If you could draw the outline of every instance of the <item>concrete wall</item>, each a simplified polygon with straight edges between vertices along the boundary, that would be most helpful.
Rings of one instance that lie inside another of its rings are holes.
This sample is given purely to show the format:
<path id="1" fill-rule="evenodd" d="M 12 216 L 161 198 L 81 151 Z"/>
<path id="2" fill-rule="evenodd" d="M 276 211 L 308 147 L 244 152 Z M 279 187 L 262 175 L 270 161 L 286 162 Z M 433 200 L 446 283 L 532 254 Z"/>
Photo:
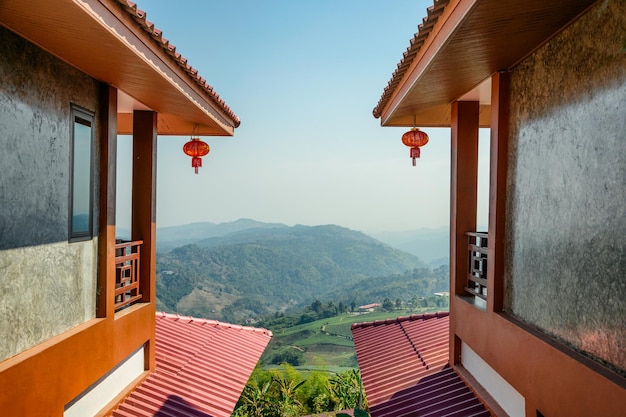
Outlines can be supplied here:
<path id="1" fill-rule="evenodd" d="M 68 219 L 70 168 L 70 104 L 73 103 L 93 111 L 98 111 L 98 82 L 55 58 L 0 26 L 0 135 L 0 265 L 0 361 L 16 354 L 95 316 L 97 249 L 97 238 L 84 242 L 68 243 Z M 94 224 L 97 224 L 97 184 L 94 188 Z"/>
<path id="2" fill-rule="evenodd" d="M 583 17 L 515 68 L 511 77 L 511 129 L 509 156 L 505 282 L 505 310 L 582 352 L 613 365 L 619 371 L 626 373 L 626 29 L 626 2 L 617 0 L 601 1 Z"/>

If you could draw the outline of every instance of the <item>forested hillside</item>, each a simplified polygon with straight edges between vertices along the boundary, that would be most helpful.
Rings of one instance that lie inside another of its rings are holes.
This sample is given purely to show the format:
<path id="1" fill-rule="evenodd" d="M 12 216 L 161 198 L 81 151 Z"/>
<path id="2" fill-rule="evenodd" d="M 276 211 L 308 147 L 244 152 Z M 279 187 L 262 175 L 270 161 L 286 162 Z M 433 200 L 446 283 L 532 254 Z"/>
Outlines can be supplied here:
<path id="1" fill-rule="evenodd" d="M 248 229 L 202 240 L 157 255 L 157 285 L 158 307 L 163 310 L 204 317 L 237 322 L 300 305 L 305 305 L 327 294 L 329 299 L 361 303 L 383 301 L 370 298 L 383 296 L 385 286 L 394 291 L 385 296 L 408 295 L 407 291 L 444 290 L 433 281 L 439 281 L 439 277 L 423 266 L 418 258 L 395 249 L 359 232 L 336 226 L 281 226 Z M 409 283 L 417 277 L 422 283 Z"/>
<path id="2" fill-rule="evenodd" d="M 235 221 L 224 223 L 219 223 L 205 222 L 193 223 L 181 226 L 164 227 L 158 229 L 157 238 L 157 251 L 163 252 L 208 238 L 222 236 L 246 230 L 276 228 L 289 226 L 277 223 L 266 223 L 248 219 L 240 219 Z"/>
<path id="3" fill-rule="evenodd" d="M 341 295 L 341 299 L 350 304 L 353 302 L 357 305 L 367 304 L 373 302 L 381 302 L 386 298 L 394 301 L 399 299 L 403 302 L 407 302 L 413 299 L 428 297 L 436 293 L 449 292 L 449 266 L 446 264 L 432 269 L 428 267 L 420 267 L 397 274 L 393 274 L 381 277 L 373 276 L 354 283 L 346 283 L 334 288 L 332 292 L 320 295 L 320 299 L 334 299 Z"/>

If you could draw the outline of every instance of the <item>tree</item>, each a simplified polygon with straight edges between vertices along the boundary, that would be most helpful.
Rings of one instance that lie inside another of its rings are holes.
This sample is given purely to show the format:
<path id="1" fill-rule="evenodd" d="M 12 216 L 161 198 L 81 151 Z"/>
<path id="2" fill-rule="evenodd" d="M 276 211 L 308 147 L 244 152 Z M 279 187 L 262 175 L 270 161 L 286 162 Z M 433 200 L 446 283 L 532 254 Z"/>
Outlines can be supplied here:
<path id="1" fill-rule="evenodd" d="M 272 380 L 277 396 L 275 400 L 278 406 L 281 411 L 281 415 L 286 417 L 291 416 L 296 417 L 300 416 L 303 409 L 302 404 L 297 397 L 297 390 L 306 382 L 294 368 L 286 367 L 284 372 L 277 372 L 273 375 Z"/>
<path id="2" fill-rule="evenodd" d="M 303 324 L 310 323 L 316 320 L 317 320 L 317 316 L 313 314 L 309 313 L 306 313 L 301 315 L 297 323 L 298 324 Z"/>
<path id="3" fill-rule="evenodd" d="M 402 300 L 399 298 L 397 298 L 395 304 L 396 309 L 400 309 L 402 305 Z"/>
<path id="4" fill-rule="evenodd" d="M 382 304 L 382 308 L 387 311 L 391 311 L 394 309 L 394 305 L 393 304 L 390 300 L 389 298 L 385 298 Z"/>
<path id="5" fill-rule="evenodd" d="M 342 314 L 346 311 L 346 307 L 343 302 L 340 301 L 337 308 L 338 312 L 338 314 Z"/>
<path id="6" fill-rule="evenodd" d="M 332 409 L 330 394 L 328 389 L 329 383 L 329 377 L 328 373 L 317 370 L 309 372 L 309 373 L 305 384 L 300 388 L 298 393 L 301 397 L 301 401 L 305 406 L 308 412 L 318 414 Z"/>
<path id="7" fill-rule="evenodd" d="M 355 369 L 337 374 L 330 378 L 327 373 L 316 371 L 309 373 L 306 379 L 294 368 L 286 364 L 277 369 L 265 371 L 257 367 L 246 385 L 234 411 L 233 417 L 242 417 L 246 416 L 259 417 L 294 417 L 306 414 L 317 413 L 323 413 L 354 408 L 356 417 L 369 417 L 365 410 L 367 406 L 363 390 L 359 371 Z"/>
<path id="8" fill-rule="evenodd" d="M 332 399 L 335 404 L 335 410 L 349 409 L 354 408 L 367 408 L 364 396 L 360 373 L 358 369 L 354 369 L 338 374 L 329 380 L 329 389 Z"/>
<path id="9" fill-rule="evenodd" d="M 302 351 L 289 347 L 283 349 L 274 355 L 271 360 L 272 364 L 282 365 L 283 364 L 288 364 L 293 366 L 297 366 L 302 364 L 304 360 Z"/>
<path id="10" fill-rule="evenodd" d="M 315 313 L 320 314 L 323 310 L 323 305 L 321 301 L 316 299 L 311 305 L 311 308 Z"/>
<path id="11" fill-rule="evenodd" d="M 280 417 L 280 411 L 271 400 L 272 395 L 270 391 L 272 382 L 270 375 L 265 372 L 261 368 L 257 367 L 253 372 L 248 382 L 245 387 L 233 413 L 233 417 L 245 417 L 249 416 L 256 417 Z"/>

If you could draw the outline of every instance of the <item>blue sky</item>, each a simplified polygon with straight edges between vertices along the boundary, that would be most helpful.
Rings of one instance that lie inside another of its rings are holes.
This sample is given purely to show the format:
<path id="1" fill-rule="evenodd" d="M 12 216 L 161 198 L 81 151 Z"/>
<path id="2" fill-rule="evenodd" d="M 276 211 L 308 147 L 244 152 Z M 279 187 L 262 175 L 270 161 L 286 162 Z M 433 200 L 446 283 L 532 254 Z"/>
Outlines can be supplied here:
<path id="1" fill-rule="evenodd" d="M 400 141 L 404 128 L 382 128 L 372 111 L 432 1 L 412 0 L 374 1 L 370 0 L 264 1 L 243 0 L 209 1 L 140 0 L 137 5 L 199 72 L 243 121 L 232 138 L 203 138 L 211 147 L 211 152 L 204 160 L 198 175 L 194 174 L 188 157 L 182 153 L 182 146 L 190 137 L 159 137 L 157 191 L 157 225 L 161 227 L 204 221 L 220 223 L 244 218 L 289 224 L 335 224 L 366 232 L 396 231 L 447 226 L 449 222 L 449 185 L 450 135 L 448 129 L 425 129 L 431 138 L 415 168 L 411 163 L 408 149 Z M 118 223 L 123 227 L 129 210 L 124 190 L 119 190 Z M 131 161 L 122 159 L 118 170 L 123 177 Z M 121 149 L 129 138 L 121 138 Z M 485 208 L 478 208 L 486 219 Z"/>

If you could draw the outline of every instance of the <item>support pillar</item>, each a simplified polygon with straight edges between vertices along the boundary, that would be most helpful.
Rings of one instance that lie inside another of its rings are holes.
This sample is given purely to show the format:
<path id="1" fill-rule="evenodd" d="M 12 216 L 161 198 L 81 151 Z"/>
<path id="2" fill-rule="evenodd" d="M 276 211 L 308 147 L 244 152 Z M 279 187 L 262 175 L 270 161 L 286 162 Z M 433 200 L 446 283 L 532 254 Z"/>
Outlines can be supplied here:
<path id="1" fill-rule="evenodd" d="M 99 209 L 98 232 L 98 275 L 96 316 L 101 318 L 114 316 L 115 266 L 115 247 L 116 231 L 115 227 L 116 193 L 117 128 L 117 88 L 102 83 L 100 87 L 99 134 Z"/>
<path id="2" fill-rule="evenodd" d="M 510 76 L 508 72 L 502 72 L 492 75 L 491 120 L 490 164 L 489 218 L 488 239 L 487 301 L 487 312 L 494 312 L 502 311 L 504 294 L 504 250 L 505 228 L 507 160 L 508 150 L 510 93 Z"/>
<path id="3" fill-rule="evenodd" d="M 450 364 L 460 363 L 460 345 L 459 340 L 455 338 L 456 326 L 454 307 L 457 301 L 456 296 L 464 293 L 468 268 L 468 249 L 466 231 L 476 231 L 478 162 L 479 102 L 461 102 L 457 101 L 451 104 L 451 153 L 450 236 L 450 339 Z"/>
<path id="4" fill-rule="evenodd" d="M 133 161 L 132 204 L 132 241 L 142 240 L 140 264 L 140 288 L 142 296 L 141 302 L 150 303 L 154 314 L 156 313 L 156 193 L 157 113 L 152 111 L 135 111 L 133 117 Z M 146 348 L 146 368 L 152 370 L 156 367 L 154 351 L 155 337 L 155 327 L 153 321 L 151 338 Z"/>

